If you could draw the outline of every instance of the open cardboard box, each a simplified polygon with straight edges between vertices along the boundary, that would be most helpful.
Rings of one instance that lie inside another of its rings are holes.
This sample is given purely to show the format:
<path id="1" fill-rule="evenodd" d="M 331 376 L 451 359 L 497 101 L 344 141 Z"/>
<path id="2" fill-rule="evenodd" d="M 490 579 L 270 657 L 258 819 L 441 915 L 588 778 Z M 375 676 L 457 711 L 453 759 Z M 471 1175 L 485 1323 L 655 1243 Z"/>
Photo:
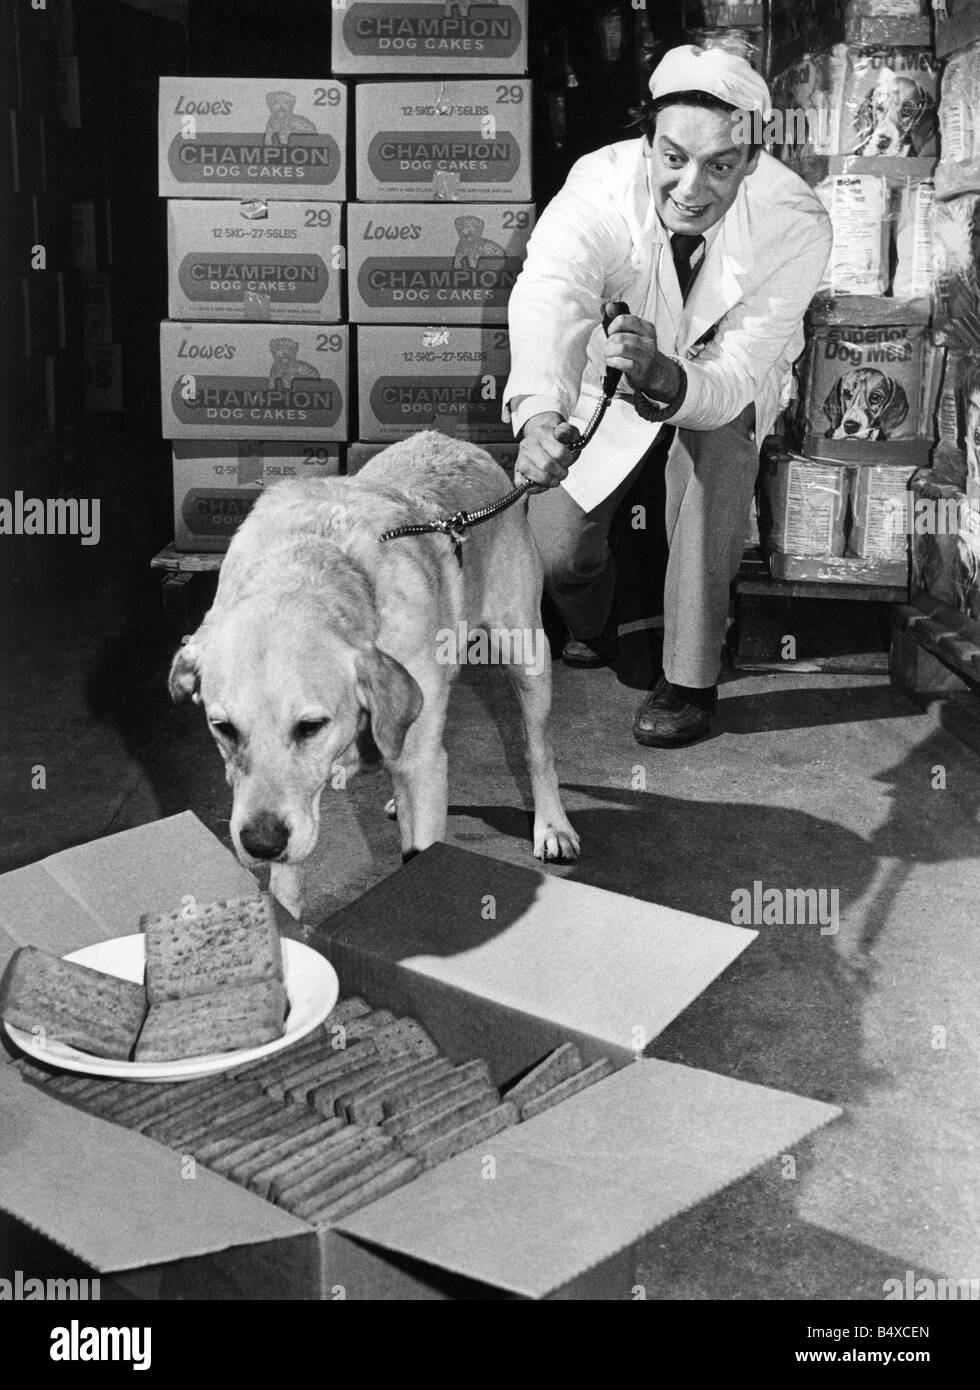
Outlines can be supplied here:
<path id="1" fill-rule="evenodd" d="M 634 1279 L 634 1246 L 650 1231 L 791 1146 L 840 1112 L 822 1103 L 665 1062 L 636 1057 L 754 939 L 751 933 L 438 843 L 305 937 L 332 959 L 343 991 L 417 1018 L 453 1060 L 487 1057 L 497 1083 L 507 1082 L 561 1042 L 575 1039 L 588 1060 L 609 1056 L 619 1069 L 592 1088 L 430 1171 L 319 1235 L 304 1223 L 200 1166 L 190 1175 L 181 1157 L 153 1140 L 71 1108 L 25 1080 L 12 1055 L 0 1067 L 0 1207 L 10 1220 L 47 1238 L 100 1276 L 103 1292 L 166 1298 L 630 1298 Z M 133 930 L 142 912 L 167 909 L 189 892 L 201 900 L 254 889 L 254 881 L 191 813 L 184 814 L 69 850 L 0 877 L 0 971 L 17 945 L 31 943 L 62 953 Z"/>

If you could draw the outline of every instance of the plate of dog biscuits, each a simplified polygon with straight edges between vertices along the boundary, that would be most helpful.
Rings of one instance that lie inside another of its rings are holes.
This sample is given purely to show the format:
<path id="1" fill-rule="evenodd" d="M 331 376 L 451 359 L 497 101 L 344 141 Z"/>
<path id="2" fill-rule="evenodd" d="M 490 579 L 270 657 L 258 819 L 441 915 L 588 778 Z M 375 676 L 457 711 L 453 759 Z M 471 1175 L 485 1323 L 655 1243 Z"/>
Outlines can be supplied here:
<path id="1" fill-rule="evenodd" d="M 187 896 L 173 911 L 143 916 L 137 933 L 100 942 L 61 957 L 32 946 L 20 947 L 11 958 L 0 982 L 0 1018 L 11 1041 L 34 1060 L 70 1071 L 131 1080 L 176 1081 L 229 1070 L 291 1046 L 323 1022 L 336 1004 L 340 986 L 334 969 L 322 955 L 301 943 L 280 937 L 268 893 L 201 904 Z"/>

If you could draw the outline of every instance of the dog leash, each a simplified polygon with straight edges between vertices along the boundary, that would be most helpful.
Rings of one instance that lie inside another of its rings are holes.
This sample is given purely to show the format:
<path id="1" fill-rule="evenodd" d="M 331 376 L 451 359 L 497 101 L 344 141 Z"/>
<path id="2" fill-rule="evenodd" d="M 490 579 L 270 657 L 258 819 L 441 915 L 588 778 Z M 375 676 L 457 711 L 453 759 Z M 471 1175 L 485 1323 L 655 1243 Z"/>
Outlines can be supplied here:
<path id="1" fill-rule="evenodd" d="M 461 510 L 448 517 L 429 523 L 412 524 L 388 530 L 379 537 L 380 541 L 385 542 L 395 539 L 436 533 L 445 535 L 452 541 L 454 558 L 462 567 L 462 546 L 467 530 L 492 518 L 516 503 L 536 484 L 528 480 L 490 504 L 471 512 Z M 611 368 L 606 371 L 603 381 L 602 397 L 580 438 L 568 446 L 571 453 L 579 454 L 595 435 L 614 396 L 622 374 L 619 369 Z M 615 302 L 611 313 L 603 315 L 603 326 L 607 336 L 612 321 L 617 317 L 630 312 L 625 302 Z"/>

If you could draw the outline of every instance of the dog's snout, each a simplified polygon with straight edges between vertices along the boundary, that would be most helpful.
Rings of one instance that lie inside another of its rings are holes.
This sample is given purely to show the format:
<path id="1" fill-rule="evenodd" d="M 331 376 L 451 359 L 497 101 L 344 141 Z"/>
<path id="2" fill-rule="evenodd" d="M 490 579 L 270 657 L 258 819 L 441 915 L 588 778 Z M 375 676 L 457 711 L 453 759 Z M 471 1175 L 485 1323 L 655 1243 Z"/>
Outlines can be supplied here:
<path id="1" fill-rule="evenodd" d="M 848 420 L 844 422 L 844 430 L 845 434 L 852 435 L 859 434 L 861 427 L 859 422 L 854 420 Z"/>
<path id="2" fill-rule="evenodd" d="M 289 838 L 289 830 L 285 823 L 272 813 L 262 812 L 241 828 L 240 836 L 241 842 L 247 854 L 256 859 L 270 861 L 278 859 L 286 848 Z"/>

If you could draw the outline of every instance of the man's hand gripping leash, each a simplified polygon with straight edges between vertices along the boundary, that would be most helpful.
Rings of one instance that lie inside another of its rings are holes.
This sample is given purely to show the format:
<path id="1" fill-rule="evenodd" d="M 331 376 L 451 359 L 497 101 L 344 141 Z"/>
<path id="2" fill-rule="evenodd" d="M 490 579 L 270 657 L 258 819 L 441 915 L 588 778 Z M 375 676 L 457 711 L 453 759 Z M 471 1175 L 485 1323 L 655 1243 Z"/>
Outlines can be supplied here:
<path id="1" fill-rule="evenodd" d="M 466 530 L 491 518 L 515 503 L 531 490 L 539 491 L 558 484 L 568 471 L 564 469 L 552 482 L 542 484 L 528 478 L 504 496 L 474 512 L 461 511 L 431 523 L 413 525 L 396 528 L 383 533 L 379 539 L 383 542 L 403 537 L 434 533 L 443 533 L 452 541 L 455 559 L 462 566 L 462 546 Z M 552 438 L 565 450 L 576 455 L 588 444 L 596 432 L 615 393 L 622 375 L 622 369 L 607 368 L 603 379 L 602 398 L 582 435 L 568 421 L 561 421 L 553 427 Z M 603 306 L 603 329 L 608 336 L 611 322 L 630 311 L 624 302 L 611 301 Z"/>

